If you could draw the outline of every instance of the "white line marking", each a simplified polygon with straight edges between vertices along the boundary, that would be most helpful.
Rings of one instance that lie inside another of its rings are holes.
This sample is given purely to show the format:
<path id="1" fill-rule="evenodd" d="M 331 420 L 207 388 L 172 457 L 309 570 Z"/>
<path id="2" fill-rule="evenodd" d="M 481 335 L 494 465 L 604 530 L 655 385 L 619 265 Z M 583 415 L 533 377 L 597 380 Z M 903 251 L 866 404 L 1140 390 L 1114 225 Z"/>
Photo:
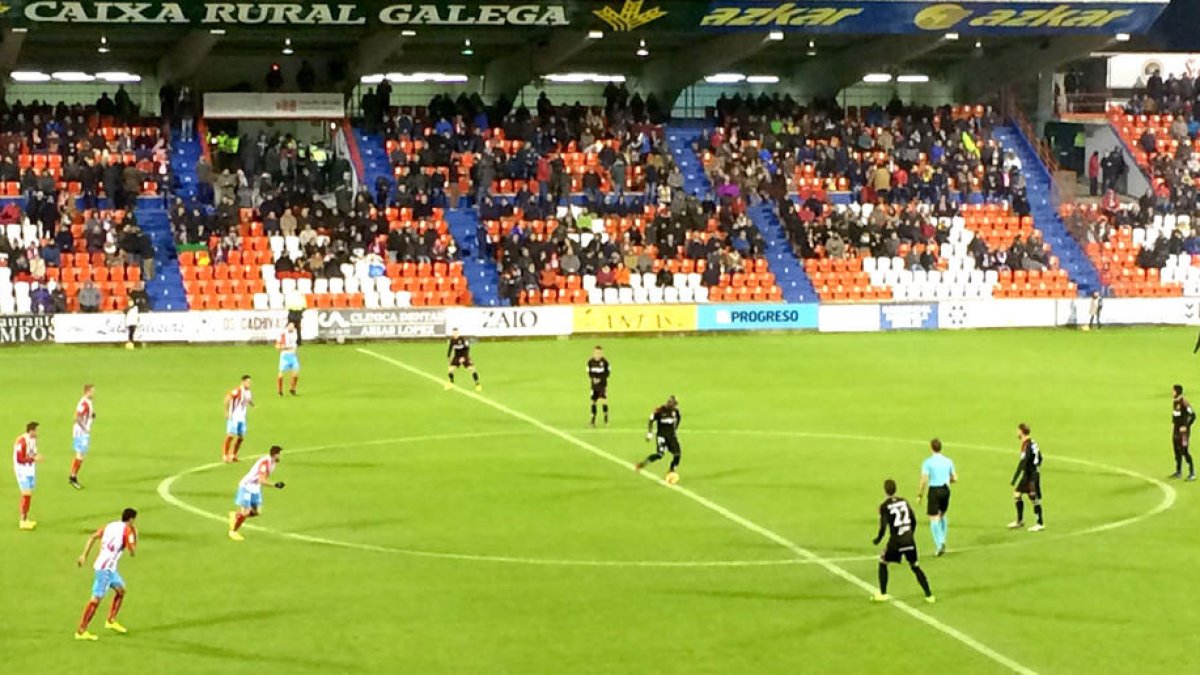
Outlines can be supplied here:
<path id="1" fill-rule="evenodd" d="M 656 476 L 643 471 L 639 475 L 660 485 L 671 489 L 732 522 L 785 548 L 801 558 L 821 567 L 830 573 L 868 593 L 877 592 L 875 587 L 834 563 L 766 528 L 757 524 L 680 485 L 670 486 Z M 910 617 L 950 637 L 1012 671 L 1028 675 L 1036 675 L 1035 671 L 1000 653 L 959 630 L 900 600 L 893 600 L 890 604 Z M 456 387 L 454 390 L 465 396 L 533 426 L 572 444 L 600 458 L 631 471 L 630 463 L 566 432 L 553 427 L 531 416 L 473 392 Z M 363 348 L 357 348 L 359 352 L 382 361 L 439 385 L 443 383 L 442 379 L 398 360 Z"/>
<path id="2" fill-rule="evenodd" d="M 356 550 L 449 560 L 546 566 L 687 568 L 758 567 L 806 564 L 806 561 L 789 558 L 773 560 L 712 560 L 708 561 L 555 559 L 444 552 L 402 548 L 343 541 L 270 528 L 265 526 L 246 523 L 243 528 L 301 542 Z M 514 431 L 498 431 L 415 436 L 333 445 L 325 445 L 286 450 L 289 456 L 343 448 L 463 439 L 526 435 L 532 432 Z M 225 516 L 207 511 L 182 500 L 171 492 L 173 485 L 183 477 L 225 466 L 224 462 L 214 462 L 189 469 L 163 479 L 157 487 L 157 493 L 165 502 L 182 510 L 213 521 L 226 522 Z M 841 559 L 847 561 L 861 559 L 854 557 Z"/>
<path id="3" fill-rule="evenodd" d="M 1026 538 L 1009 542 L 991 543 L 972 546 L 954 547 L 953 552 L 958 553 L 976 550 L 1002 548 L 1100 533 L 1132 525 L 1162 513 L 1173 507 L 1179 495 L 1173 486 L 1163 480 L 1120 467 L 1054 453 L 1053 460 L 1067 462 L 1137 479 L 1158 488 L 1163 496 L 1161 501 L 1150 510 L 1136 515 L 1078 530 Z M 779 430 L 719 430 L 689 429 L 682 433 L 774 436 L 804 438 L 820 438 L 925 445 L 928 441 L 867 435 Z M 1012 455 L 1011 451 L 1000 447 L 960 442 L 944 441 L 945 447 L 969 449 Z M 603 430 L 597 429 L 592 432 L 642 432 L 635 428 L 608 428 Z M 875 559 L 871 557 L 846 558 L 842 561 Z"/>

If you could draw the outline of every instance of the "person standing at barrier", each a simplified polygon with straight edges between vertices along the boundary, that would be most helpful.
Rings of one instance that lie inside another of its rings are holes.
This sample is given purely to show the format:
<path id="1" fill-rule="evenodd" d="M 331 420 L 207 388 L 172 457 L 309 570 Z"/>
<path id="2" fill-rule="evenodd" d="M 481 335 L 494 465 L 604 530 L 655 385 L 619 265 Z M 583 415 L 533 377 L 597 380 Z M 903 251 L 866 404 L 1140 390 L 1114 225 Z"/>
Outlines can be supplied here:
<path id="1" fill-rule="evenodd" d="M 301 324 L 306 307 L 306 300 L 303 294 L 297 292 L 293 292 L 288 294 L 286 301 L 287 313 L 287 323 L 295 327 L 297 338 L 297 346 L 302 345 L 301 328 Z"/>
<path id="2" fill-rule="evenodd" d="M 1101 314 L 1103 307 L 1103 298 L 1099 291 L 1094 291 L 1091 298 L 1089 306 L 1089 316 L 1088 329 L 1095 329 L 1099 330 L 1102 326 L 1101 321 Z"/>

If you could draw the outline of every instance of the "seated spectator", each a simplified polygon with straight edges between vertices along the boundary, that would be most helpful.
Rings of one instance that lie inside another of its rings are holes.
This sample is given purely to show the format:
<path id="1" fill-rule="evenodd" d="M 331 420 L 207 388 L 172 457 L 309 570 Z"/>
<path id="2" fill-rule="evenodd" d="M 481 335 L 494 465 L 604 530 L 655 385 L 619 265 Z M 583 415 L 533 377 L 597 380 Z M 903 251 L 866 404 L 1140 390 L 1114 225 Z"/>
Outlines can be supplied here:
<path id="1" fill-rule="evenodd" d="M 63 313 L 67 311 L 68 305 L 68 300 L 64 289 L 56 281 L 52 280 L 47 284 L 50 289 L 54 313 Z"/>
<path id="2" fill-rule="evenodd" d="M 86 281 L 78 293 L 77 299 L 81 311 L 89 313 L 99 312 L 102 299 L 100 292 L 92 281 Z"/>
<path id="3" fill-rule="evenodd" d="M 138 282 L 128 293 L 128 303 L 137 307 L 141 311 L 147 311 L 150 307 L 149 297 L 145 289 L 144 283 Z"/>
<path id="4" fill-rule="evenodd" d="M 598 288 L 608 288 L 616 286 L 616 273 L 610 265 L 604 264 L 596 275 L 596 283 Z"/>
<path id="5" fill-rule="evenodd" d="M 54 302 L 50 290 L 36 281 L 31 284 L 30 293 L 31 311 L 35 314 L 50 314 L 54 313 Z"/>

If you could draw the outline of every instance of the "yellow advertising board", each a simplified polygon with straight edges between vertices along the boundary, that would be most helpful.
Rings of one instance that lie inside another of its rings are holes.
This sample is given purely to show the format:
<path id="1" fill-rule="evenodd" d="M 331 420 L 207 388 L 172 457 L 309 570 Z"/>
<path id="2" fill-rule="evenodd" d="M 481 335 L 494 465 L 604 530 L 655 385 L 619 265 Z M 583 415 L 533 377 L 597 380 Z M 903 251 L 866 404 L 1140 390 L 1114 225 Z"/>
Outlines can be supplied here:
<path id="1" fill-rule="evenodd" d="M 694 305 L 589 305 L 574 307 L 574 333 L 621 333 L 694 331 L 697 327 L 696 309 Z"/>

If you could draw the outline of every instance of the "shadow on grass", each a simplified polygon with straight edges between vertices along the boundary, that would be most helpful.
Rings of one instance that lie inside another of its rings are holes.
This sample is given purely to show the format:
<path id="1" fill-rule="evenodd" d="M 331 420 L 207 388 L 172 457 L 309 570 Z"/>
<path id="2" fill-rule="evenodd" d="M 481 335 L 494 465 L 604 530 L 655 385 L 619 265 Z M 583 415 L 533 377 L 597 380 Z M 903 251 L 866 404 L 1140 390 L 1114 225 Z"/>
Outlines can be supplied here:
<path id="1" fill-rule="evenodd" d="M 342 462 L 320 461 L 312 461 L 306 459 L 293 461 L 289 466 L 300 466 L 325 469 L 353 469 L 357 470 L 368 469 L 378 469 L 386 466 L 382 463 L 374 462 Z"/>
<path id="2" fill-rule="evenodd" d="M 750 591 L 724 590 L 676 590 L 670 592 L 671 596 L 688 595 L 711 598 L 737 600 L 786 602 L 809 601 L 842 601 L 854 597 L 845 593 L 819 593 Z"/>
<path id="3" fill-rule="evenodd" d="M 305 669 L 318 672 L 354 672 L 359 668 L 356 663 L 311 657 L 297 656 L 293 653 L 284 654 L 278 653 L 273 654 L 265 653 L 260 649 L 239 649 L 208 643 L 173 639 L 144 641 L 136 644 L 131 638 L 127 644 L 136 648 L 169 653 L 187 658 L 204 657 L 235 662 L 242 664 L 269 664 L 277 668 L 285 664 L 297 669 Z"/>
<path id="4" fill-rule="evenodd" d="M 537 479 L 557 481 L 567 481 L 579 483 L 595 483 L 599 482 L 612 483 L 611 477 L 593 474 L 579 473 L 553 472 L 524 472 L 519 475 L 531 478 Z"/>

